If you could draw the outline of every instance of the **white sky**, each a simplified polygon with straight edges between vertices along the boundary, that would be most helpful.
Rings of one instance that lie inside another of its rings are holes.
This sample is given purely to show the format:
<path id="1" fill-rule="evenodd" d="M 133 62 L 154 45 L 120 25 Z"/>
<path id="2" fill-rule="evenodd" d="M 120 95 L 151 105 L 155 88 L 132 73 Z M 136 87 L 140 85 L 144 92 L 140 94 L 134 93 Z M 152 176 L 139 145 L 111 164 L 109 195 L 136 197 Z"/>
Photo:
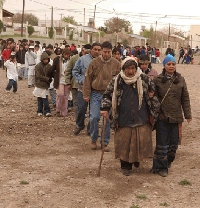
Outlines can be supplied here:
<path id="1" fill-rule="evenodd" d="M 49 20 L 51 19 L 51 6 L 55 7 L 54 8 L 54 20 L 58 20 L 62 17 L 70 15 L 73 16 L 78 23 L 83 24 L 84 16 L 84 7 L 86 12 L 86 25 L 89 19 L 94 17 L 94 7 L 96 3 L 96 16 L 95 20 L 96 26 L 104 26 L 104 21 L 112 17 L 117 16 L 124 19 L 129 20 L 132 24 L 134 33 L 139 33 L 140 29 L 143 24 L 146 28 L 150 28 L 151 24 L 154 28 L 157 20 L 157 30 L 158 30 L 164 27 L 168 27 L 170 22 L 172 27 L 179 29 L 185 32 L 188 32 L 190 28 L 189 25 L 200 24 L 199 0 L 191 0 L 187 3 L 183 0 L 166 0 L 168 1 L 160 0 L 105 0 L 101 2 L 98 0 L 31 0 L 25 0 L 25 12 L 32 13 L 38 16 L 38 18 L 44 20 L 46 15 L 46 19 Z M 7 10 L 13 12 L 13 13 L 22 11 L 23 0 L 6 0 L 3 7 Z M 168 17 L 163 18 L 165 15 Z"/>

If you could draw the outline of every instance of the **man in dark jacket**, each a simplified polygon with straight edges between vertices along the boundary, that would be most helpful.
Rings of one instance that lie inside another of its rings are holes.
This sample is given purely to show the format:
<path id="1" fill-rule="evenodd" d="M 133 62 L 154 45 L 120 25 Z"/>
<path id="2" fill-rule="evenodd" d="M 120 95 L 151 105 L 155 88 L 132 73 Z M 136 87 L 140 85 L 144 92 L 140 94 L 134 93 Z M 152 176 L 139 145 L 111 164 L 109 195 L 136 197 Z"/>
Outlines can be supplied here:
<path id="1" fill-rule="evenodd" d="M 51 115 L 48 99 L 48 89 L 52 80 L 53 74 L 53 70 L 51 65 L 49 64 L 50 60 L 50 59 L 47 53 L 45 52 L 43 52 L 41 56 L 41 62 L 36 65 L 35 70 L 35 88 L 33 92 L 34 96 L 36 96 L 38 101 L 38 111 L 37 109 L 38 116 L 42 116 L 43 113 L 46 116 L 51 116 Z"/>
<path id="2" fill-rule="evenodd" d="M 27 74 L 28 73 L 25 73 L 26 68 L 25 65 L 25 55 L 26 51 L 23 45 L 21 45 L 23 44 L 19 45 L 19 49 L 16 53 L 17 66 L 18 76 L 18 80 L 22 80 L 24 78 L 22 77 L 27 78 L 27 77 L 23 76 Z"/>
<path id="3" fill-rule="evenodd" d="M 184 50 L 182 46 L 180 50 L 179 51 L 179 55 L 178 64 L 179 64 L 181 57 L 183 60 L 184 56 L 183 58 L 184 54 Z"/>

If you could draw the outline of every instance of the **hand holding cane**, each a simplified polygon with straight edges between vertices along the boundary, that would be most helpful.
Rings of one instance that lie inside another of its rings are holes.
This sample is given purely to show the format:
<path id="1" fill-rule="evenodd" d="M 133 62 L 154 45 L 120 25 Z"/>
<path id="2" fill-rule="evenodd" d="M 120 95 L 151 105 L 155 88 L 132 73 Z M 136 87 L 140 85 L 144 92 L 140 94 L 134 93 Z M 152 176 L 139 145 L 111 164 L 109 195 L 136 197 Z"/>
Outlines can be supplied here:
<path id="1" fill-rule="evenodd" d="M 102 149 L 100 161 L 99 167 L 98 171 L 97 176 L 100 176 L 101 167 L 103 159 L 104 151 L 105 151 L 104 146 L 104 142 L 105 132 L 107 120 L 106 117 L 103 117 L 103 123 L 101 137 L 101 145 Z"/>

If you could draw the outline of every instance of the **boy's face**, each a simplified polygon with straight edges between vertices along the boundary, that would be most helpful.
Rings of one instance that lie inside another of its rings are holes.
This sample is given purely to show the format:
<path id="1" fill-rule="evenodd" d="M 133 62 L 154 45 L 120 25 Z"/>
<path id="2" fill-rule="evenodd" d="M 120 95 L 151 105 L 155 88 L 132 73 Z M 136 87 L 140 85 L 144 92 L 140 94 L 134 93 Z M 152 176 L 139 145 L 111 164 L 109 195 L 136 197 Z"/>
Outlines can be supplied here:
<path id="1" fill-rule="evenodd" d="M 121 55 L 117 50 L 117 52 L 113 54 L 113 57 L 118 60 L 121 60 Z"/>
<path id="2" fill-rule="evenodd" d="M 47 57 L 46 59 L 43 59 L 43 62 L 45 65 L 48 64 L 49 61 Z"/>
<path id="3" fill-rule="evenodd" d="M 13 58 L 12 62 L 16 62 L 16 58 L 17 57 Z"/>

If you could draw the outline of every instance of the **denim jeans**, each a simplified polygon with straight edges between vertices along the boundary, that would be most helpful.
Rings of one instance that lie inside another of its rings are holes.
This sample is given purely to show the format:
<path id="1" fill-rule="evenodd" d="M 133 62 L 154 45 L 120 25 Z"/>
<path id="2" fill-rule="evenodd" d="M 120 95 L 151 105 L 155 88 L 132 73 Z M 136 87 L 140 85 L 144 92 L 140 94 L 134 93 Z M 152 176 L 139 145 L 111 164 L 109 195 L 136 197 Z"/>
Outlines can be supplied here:
<path id="1" fill-rule="evenodd" d="M 51 112 L 50 109 L 48 100 L 48 96 L 45 97 L 47 98 L 43 98 L 39 97 L 37 98 L 38 104 L 38 108 L 37 113 L 42 113 L 43 115 L 43 112 L 45 116 L 46 114 Z"/>
<path id="2" fill-rule="evenodd" d="M 89 102 L 87 102 L 83 99 L 83 95 L 82 92 L 78 91 L 77 94 L 77 99 L 78 111 L 76 119 L 76 123 L 77 127 L 78 127 L 83 129 L 85 126 L 84 122 L 85 120 L 85 115 L 87 111 L 88 103 Z"/>
<path id="3" fill-rule="evenodd" d="M 56 105 L 56 91 L 53 87 L 53 89 L 49 89 L 49 93 L 51 98 L 51 101 L 53 105 Z"/>
<path id="4" fill-rule="evenodd" d="M 99 128 L 100 114 L 100 110 L 101 100 L 103 95 L 95 91 L 92 91 L 90 99 L 90 134 L 92 141 L 92 142 L 96 142 L 98 138 L 99 132 Z M 110 124 L 109 120 L 107 120 L 106 125 L 104 141 L 104 145 L 108 145 L 110 137 Z"/>
<path id="5" fill-rule="evenodd" d="M 28 77 L 28 72 L 27 68 L 24 68 L 24 78 L 27 79 Z"/>
<path id="6" fill-rule="evenodd" d="M 16 92 L 17 90 L 17 81 L 13 80 L 14 79 L 9 79 L 8 86 L 7 84 L 6 90 L 10 91 L 13 86 L 13 92 Z"/>

